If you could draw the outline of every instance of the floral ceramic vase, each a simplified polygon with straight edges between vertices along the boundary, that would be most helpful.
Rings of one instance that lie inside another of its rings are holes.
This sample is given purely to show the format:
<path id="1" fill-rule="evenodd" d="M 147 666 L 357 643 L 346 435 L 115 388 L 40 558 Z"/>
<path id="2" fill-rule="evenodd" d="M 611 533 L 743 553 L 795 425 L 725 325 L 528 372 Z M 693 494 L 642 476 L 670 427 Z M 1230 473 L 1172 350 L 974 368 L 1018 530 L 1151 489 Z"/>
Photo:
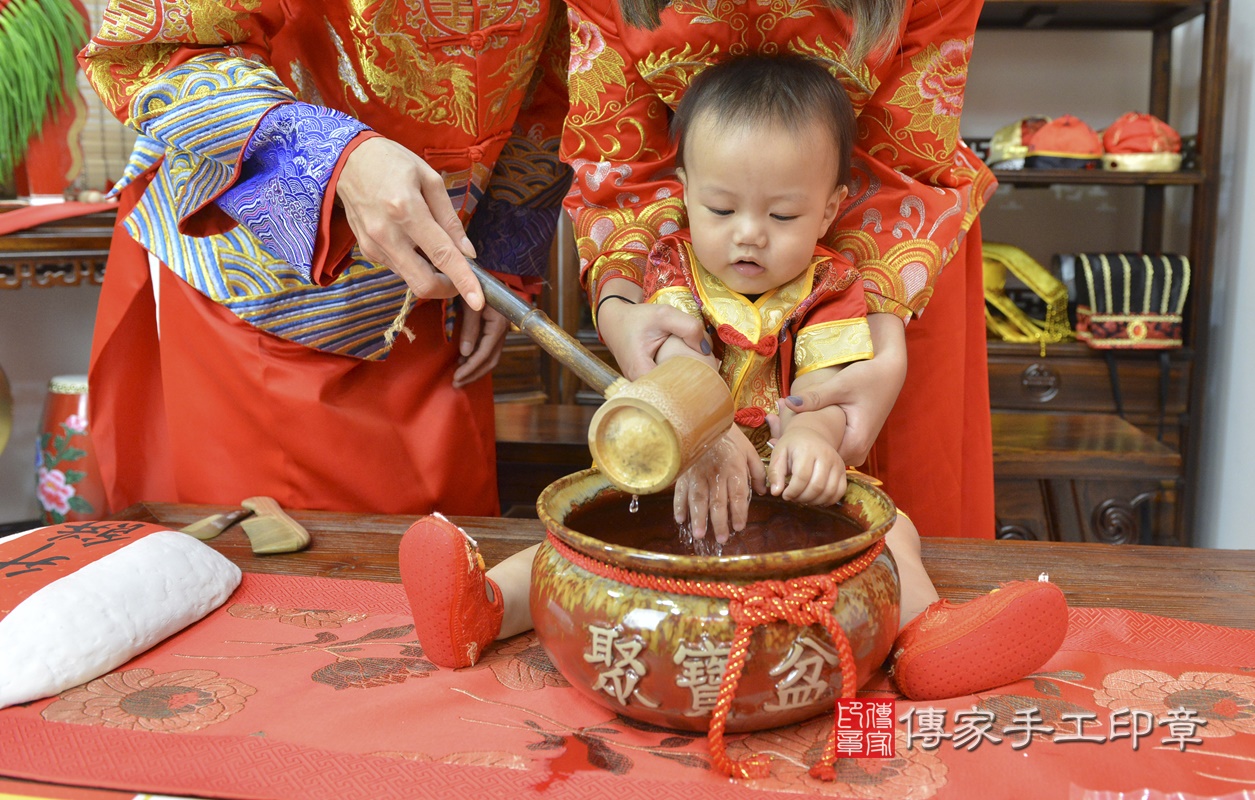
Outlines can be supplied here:
<path id="1" fill-rule="evenodd" d="M 41 517 L 44 524 L 100 519 L 105 513 L 104 489 L 89 436 L 87 378 L 81 374 L 53 377 L 49 384 L 39 433 L 36 460 L 36 495 L 42 510 Z"/>

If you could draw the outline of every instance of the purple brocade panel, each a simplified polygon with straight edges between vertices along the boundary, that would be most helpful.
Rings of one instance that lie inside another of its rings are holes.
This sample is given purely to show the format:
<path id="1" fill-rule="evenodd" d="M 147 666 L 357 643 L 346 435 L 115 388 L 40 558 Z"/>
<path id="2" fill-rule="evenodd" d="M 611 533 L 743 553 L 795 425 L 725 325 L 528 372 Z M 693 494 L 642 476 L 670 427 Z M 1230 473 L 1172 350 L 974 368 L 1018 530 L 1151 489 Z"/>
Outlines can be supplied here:
<path id="1" fill-rule="evenodd" d="M 270 253 L 285 260 L 308 280 L 325 191 L 345 146 L 368 126 L 340 112 L 306 103 L 291 103 L 273 107 L 260 121 L 244 152 L 238 180 L 216 200 L 222 210 L 250 230 Z"/>

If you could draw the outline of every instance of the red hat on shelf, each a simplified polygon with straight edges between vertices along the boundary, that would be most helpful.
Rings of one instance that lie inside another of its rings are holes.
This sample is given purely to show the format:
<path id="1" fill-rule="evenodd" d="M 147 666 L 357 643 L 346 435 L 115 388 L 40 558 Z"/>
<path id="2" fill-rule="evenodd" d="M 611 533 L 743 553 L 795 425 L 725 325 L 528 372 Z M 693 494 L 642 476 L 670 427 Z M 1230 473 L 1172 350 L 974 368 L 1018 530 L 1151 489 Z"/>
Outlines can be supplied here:
<path id="1" fill-rule="evenodd" d="M 1103 153 L 1102 143 L 1097 133 L 1085 122 L 1071 115 L 1064 115 L 1048 122 L 1035 131 L 1027 143 L 1026 168 L 1037 169 L 1097 169 L 1101 164 Z"/>
<path id="2" fill-rule="evenodd" d="M 1181 138 L 1175 130 L 1154 115 L 1129 112 L 1120 117 L 1105 130 L 1102 141 L 1106 154 L 1103 159 L 1104 169 L 1121 171 L 1164 172 L 1176 171 L 1181 165 Z"/>

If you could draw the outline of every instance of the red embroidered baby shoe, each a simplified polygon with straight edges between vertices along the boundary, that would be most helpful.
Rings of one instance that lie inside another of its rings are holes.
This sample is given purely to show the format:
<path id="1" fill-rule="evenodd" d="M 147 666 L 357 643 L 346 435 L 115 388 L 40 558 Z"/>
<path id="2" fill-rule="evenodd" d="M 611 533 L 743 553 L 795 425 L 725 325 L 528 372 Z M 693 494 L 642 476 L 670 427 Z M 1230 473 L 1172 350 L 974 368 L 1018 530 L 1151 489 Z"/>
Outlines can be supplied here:
<path id="1" fill-rule="evenodd" d="M 402 537 L 399 553 L 400 575 L 413 613 L 416 634 L 427 658 L 439 666 L 457 668 L 473 665 L 500 630 L 503 613 L 502 595 L 496 584 L 486 576 L 484 563 L 472 538 L 440 514 L 433 514 L 416 521 Z"/>
<path id="2" fill-rule="evenodd" d="M 1067 603 L 1061 590 L 1051 582 L 1040 580 L 1007 583 L 988 594 L 962 604 L 940 599 L 902 630 L 895 641 L 892 665 L 893 678 L 900 691 L 911 700 L 934 700 L 962 696 L 1011 683 L 1042 667 L 1057 651 L 1066 636 L 1068 621 Z"/>

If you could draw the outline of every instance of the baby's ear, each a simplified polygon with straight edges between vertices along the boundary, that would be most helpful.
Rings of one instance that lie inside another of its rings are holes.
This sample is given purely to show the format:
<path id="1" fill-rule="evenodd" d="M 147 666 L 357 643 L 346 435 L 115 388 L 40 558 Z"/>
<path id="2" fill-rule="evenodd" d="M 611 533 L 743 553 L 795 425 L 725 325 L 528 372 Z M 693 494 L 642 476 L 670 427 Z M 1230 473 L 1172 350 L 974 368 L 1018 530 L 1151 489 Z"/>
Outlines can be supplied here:
<path id="1" fill-rule="evenodd" d="M 841 205 L 848 195 L 848 187 L 843 184 L 837 186 L 826 204 L 822 227 L 821 231 L 827 231 L 836 217 Z"/>
<path id="2" fill-rule="evenodd" d="M 682 167 L 678 167 L 676 170 L 676 175 L 681 185 L 687 188 L 687 181 L 685 169 Z"/>

